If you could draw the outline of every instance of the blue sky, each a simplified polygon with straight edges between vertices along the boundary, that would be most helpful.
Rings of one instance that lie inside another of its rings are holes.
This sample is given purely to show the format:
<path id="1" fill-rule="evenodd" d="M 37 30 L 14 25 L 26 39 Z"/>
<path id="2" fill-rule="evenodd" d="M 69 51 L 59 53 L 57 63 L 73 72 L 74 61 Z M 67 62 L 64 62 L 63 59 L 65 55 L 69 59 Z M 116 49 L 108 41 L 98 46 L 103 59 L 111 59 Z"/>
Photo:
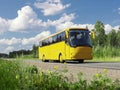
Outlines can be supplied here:
<path id="1" fill-rule="evenodd" d="M 111 29 L 116 29 L 117 31 L 120 24 L 120 0 L 71 0 L 1 0 L 0 3 L 0 53 L 9 53 L 10 51 L 24 49 L 31 49 L 33 44 L 38 44 L 39 40 L 44 37 L 64 29 L 68 27 L 84 27 L 88 26 L 90 30 L 94 28 L 94 25 L 98 19 L 99 20 L 102 21 L 105 25 L 105 30 L 107 34 Z"/>

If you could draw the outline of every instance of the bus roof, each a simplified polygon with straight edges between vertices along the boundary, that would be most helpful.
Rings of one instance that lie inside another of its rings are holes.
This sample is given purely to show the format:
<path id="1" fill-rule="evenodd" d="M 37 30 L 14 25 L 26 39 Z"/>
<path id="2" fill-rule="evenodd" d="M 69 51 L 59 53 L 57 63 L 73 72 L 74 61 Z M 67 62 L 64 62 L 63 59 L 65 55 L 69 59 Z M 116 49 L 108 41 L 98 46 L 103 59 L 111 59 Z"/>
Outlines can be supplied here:
<path id="1" fill-rule="evenodd" d="M 48 38 L 56 35 L 62 32 L 66 31 L 79 29 L 80 30 L 88 30 L 88 28 L 67 28 L 65 29 L 60 31 L 50 35 L 47 37 L 40 40 L 41 41 L 42 41 Z"/>

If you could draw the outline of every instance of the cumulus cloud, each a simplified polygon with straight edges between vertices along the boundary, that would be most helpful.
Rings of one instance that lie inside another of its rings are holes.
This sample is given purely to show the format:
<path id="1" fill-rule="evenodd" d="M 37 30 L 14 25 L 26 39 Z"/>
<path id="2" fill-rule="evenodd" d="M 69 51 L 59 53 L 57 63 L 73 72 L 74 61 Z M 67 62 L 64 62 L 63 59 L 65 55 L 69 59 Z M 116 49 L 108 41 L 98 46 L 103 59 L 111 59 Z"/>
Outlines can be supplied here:
<path id="1" fill-rule="evenodd" d="M 38 28 L 47 28 L 51 26 L 55 27 L 57 30 L 60 30 L 64 28 L 69 26 L 68 24 L 72 23 L 72 20 L 75 19 L 75 15 L 76 14 L 72 13 L 68 15 L 69 14 L 63 14 L 59 19 L 55 20 L 49 20 L 49 18 L 46 22 L 38 18 L 37 15 L 30 6 L 26 6 L 22 7 L 19 11 L 18 9 L 18 13 L 17 11 L 18 15 L 17 17 L 13 19 L 9 19 L 7 20 L 3 18 L 0 18 L 0 31 L 1 29 L 0 33 L 7 31 L 14 32 L 22 32 L 20 31 L 30 32 L 27 30 L 41 30 Z M 61 29 L 60 27 L 61 25 Z M 65 27 L 62 27 L 63 26 Z"/>
<path id="2" fill-rule="evenodd" d="M 107 35 L 112 29 L 115 29 L 117 32 L 119 28 L 119 26 L 111 26 L 110 24 L 106 24 L 105 27 L 105 31 Z"/>
<path id="3" fill-rule="evenodd" d="M 10 39 L 0 39 L 0 47 L 1 45 L 4 50 L 2 51 L 0 51 L 0 52 L 5 53 L 7 53 L 13 50 L 18 50 L 25 47 L 29 46 L 29 50 L 31 46 L 32 47 L 33 44 L 38 44 L 41 39 L 45 37 L 50 35 L 50 32 L 48 31 L 44 31 L 39 34 L 33 37 L 27 38 L 22 38 L 24 39 L 18 38 L 16 38 L 14 37 Z"/>
<path id="4" fill-rule="evenodd" d="M 39 34 L 34 37 L 28 38 L 23 38 L 23 39 L 12 37 L 14 38 L 8 39 L 0 39 L 0 45 L 17 45 L 15 44 L 23 45 L 34 44 L 38 43 L 40 39 L 44 38 L 46 36 L 50 35 L 50 32 L 48 31 L 43 31 L 43 32 Z"/>
<path id="5" fill-rule="evenodd" d="M 8 53 L 14 50 L 14 47 L 13 46 L 9 46 L 5 49 L 4 53 Z"/>
<path id="6" fill-rule="evenodd" d="M 63 14 L 58 20 L 54 20 L 54 21 L 49 20 L 46 22 L 48 26 L 54 26 L 56 29 L 56 31 L 59 31 L 69 27 L 69 26 L 73 24 L 72 21 L 73 20 L 75 19 L 75 14 L 73 13 L 69 14 L 70 15 L 66 14 Z"/>
<path id="7" fill-rule="evenodd" d="M 9 30 L 11 31 L 15 31 L 24 30 L 28 28 L 31 28 L 32 24 L 32 22 L 36 20 L 37 19 L 37 15 L 36 14 L 32 9 L 30 6 L 25 6 L 20 9 L 22 10 L 18 10 L 17 14 L 18 12 L 18 16 L 14 19 L 13 20 L 9 20 Z"/>
<path id="8" fill-rule="evenodd" d="M 120 8 L 118 8 L 118 12 L 120 15 Z"/>
<path id="9" fill-rule="evenodd" d="M 35 7 L 41 9 L 43 14 L 46 16 L 50 15 L 54 15 L 60 12 L 66 8 L 70 6 L 70 4 L 63 5 L 61 1 L 62 0 L 47 0 L 44 2 L 35 2 L 34 5 Z"/>
<path id="10" fill-rule="evenodd" d="M 50 34 L 50 32 L 48 31 L 43 31 L 43 32 L 39 34 L 34 37 L 28 38 L 29 39 L 25 38 L 22 40 L 22 45 L 35 44 L 39 42 L 40 40 L 41 39 L 45 37 L 45 36 L 49 36 Z"/>
<path id="11" fill-rule="evenodd" d="M 113 28 L 111 25 L 107 24 L 106 23 L 105 28 L 106 33 L 109 33 Z"/>
<path id="12" fill-rule="evenodd" d="M 1 34 L 7 30 L 8 28 L 8 21 L 4 19 L 1 17 L 0 18 L 0 34 Z"/>
<path id="13" fill-rule="evenodd" d="M 10 39 L 0 39 L 0 45 L 10 45 L 19 44 L 21 41 L 21 39 L 17 39 L 14 37 Z"/>

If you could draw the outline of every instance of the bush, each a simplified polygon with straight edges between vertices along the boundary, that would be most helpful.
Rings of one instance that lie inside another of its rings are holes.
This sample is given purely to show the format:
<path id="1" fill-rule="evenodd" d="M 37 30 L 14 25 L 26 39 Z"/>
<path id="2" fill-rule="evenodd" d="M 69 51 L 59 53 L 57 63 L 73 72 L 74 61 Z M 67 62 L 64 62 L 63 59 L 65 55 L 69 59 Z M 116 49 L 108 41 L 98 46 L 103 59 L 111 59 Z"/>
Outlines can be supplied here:
<path id="1" fill-rule="evenodd" d="M 83 79 L 83 73 L 80 72 L 78 75 L 78 81 L 74 82 L 71 82 L 64 74 L 64 69 L 61 74 L 61 72 L 57 70 L 58 67 L 56 66 L 54 67 L 55 71 L 46 71 L 48 72 L 39 71 L 37 67 L 33 65 L 34 66 L 25 67 L 21 67 L 19 63 L 14 61 L 8 61 L 0 60 L 0 90 L 119 90 L 120 88 L 120 82 L 119 80 L 115 80 L 115 81 L 108 77 L 107 74 L 108 71 L 105 68 L 104 73 L 101 73 L 95 74 L 92 81 L 88 81 Z M 65 70 L 66 72 L 66 67 Z"/>
<path id="2" fill-rule="evenodd" d="M 95 46 L 97 47 L 93 47 L 93 53 L 95 58 L 103 58 L 110 57 L 108 58 L 115 57 L 119 57 L 120 55 L 120 51 L 119 53 L 120 49 L 120 48 L 107 46 L 102 47 L 100 46 Z"/>

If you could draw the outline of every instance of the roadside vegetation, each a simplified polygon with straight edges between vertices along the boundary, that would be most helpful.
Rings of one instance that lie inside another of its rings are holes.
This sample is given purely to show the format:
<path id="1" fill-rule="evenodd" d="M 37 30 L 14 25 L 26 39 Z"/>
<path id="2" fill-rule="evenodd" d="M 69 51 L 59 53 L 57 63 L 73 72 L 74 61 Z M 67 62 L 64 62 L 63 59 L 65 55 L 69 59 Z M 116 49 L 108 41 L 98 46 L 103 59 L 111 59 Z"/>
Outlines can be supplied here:
<path id="1" fill-rule="evenodd" d="M 93 47 L 93 58 L 94 56 L 93 61 L 103 61 L 108 62 L 109 61 L 114 62 L 118 61 L 116 62 L 120 62 L 120 48 L 116 47 L 106 46 L 102 47 L 100 46 L 96 46 L 98 47 Z"/>
<path id="2" fill-rule="evenodd" d="M 83 74 L 81 71 L 78 75 L 78 81 L 74 82 L 64 74 L 68 70 L 59 71 L 58 68 L 59 68 L 58 66 L 54 66 L 55 71 L 46 71 L 46 72 L 42 70 L 38 70 L 38 69 L 35 65 L 31 66 L 24 67 L 26 66 L 22 65 L 17 61 L 10 61 L 0 60 L 0 90 L 119 90 L 120 88 L 120 81 L 118 80 L 113 80 L 109 77 L 107 76 L 108 70 L 106 69 L 103 70 L 103 73 L 98 73 L 94 75 L 92 80 L 90 81 L 84 80 L 83 78 Z"/>
<path id="3" fill-rule="evenodd" d="M 103 61 L 120 61 L 120 26 L 118 30 L 113 29 L 110 31 L 106 33 L 105 34 L 105 29 L 104 25 L 101 21 L 97 21 L 95 25 L 93 30 L 92 31 L 94 32 L 92 36 L 93 50 L 93 56 L 94 60 Z"/>

